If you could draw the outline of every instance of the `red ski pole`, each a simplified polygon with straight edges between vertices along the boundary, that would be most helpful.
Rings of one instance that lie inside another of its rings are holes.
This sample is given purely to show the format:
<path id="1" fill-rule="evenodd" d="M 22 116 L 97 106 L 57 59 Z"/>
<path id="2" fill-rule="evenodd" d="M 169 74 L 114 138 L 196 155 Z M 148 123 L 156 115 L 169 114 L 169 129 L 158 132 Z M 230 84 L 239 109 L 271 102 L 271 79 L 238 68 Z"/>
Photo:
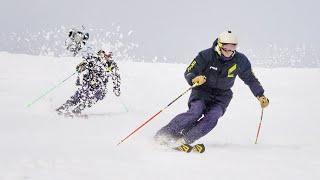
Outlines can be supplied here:
<path id="1" fill-rule="evenodd" d="M 149 122 L 153 119 L 163 111 L 171 105 L 177 100 L 185 94 L 190 90 L 195 87 L 199 85 L 196 83 L 194 84 L 181 94 L 171 102 L 164 108 L 159 111 L 152 116 L 147 120 L 144 122 L 138 127 L 134 130 L 128 135 L 120 141 L 117 145 L 119 145 L 126 140 L 132 135 L 140 129 Z"/>
<path id="2" fill-rule="evenodd" d="M 263 107 L 261 113 L 260 122 L 258 128 L 258 129 L 256 137 L 255 143 L 256 145 L 258 141 L 258 137 L 260 132 L 263 116 Z"/>

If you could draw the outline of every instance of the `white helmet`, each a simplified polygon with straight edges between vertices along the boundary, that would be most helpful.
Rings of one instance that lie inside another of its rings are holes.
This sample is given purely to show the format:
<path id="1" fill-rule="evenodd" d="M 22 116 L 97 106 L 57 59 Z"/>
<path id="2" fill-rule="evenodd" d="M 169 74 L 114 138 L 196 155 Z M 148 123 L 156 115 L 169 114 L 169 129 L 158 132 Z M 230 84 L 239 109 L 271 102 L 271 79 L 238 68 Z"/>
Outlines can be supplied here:
<path id="1" fill-rule="evenodd" d="M 232 31 L 228 30 L 229 31 L 225 31 L 221 33 L 218 37 L 218 43 L 225 44 L 238 44 L 238 40 L 236 36 Z"/>

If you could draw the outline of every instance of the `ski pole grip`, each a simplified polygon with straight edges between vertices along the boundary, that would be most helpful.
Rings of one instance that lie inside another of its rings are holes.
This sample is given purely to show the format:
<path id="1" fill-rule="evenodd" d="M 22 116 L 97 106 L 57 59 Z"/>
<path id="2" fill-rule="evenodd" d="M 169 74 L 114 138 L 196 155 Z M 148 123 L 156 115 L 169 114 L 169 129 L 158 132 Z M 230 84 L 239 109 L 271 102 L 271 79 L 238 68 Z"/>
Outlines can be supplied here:
<path id="1" fill-rule="evenodd" d="M 192 86 L 192 88 L 199 86 L 199 83 L 194 83 Z"/>

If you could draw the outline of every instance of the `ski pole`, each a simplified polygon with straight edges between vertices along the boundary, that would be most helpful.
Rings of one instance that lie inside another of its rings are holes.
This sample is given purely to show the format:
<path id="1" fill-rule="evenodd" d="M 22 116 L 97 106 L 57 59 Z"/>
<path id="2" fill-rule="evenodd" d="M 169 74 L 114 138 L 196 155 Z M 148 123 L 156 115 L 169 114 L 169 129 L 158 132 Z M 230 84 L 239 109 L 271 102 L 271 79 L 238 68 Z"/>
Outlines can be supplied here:
<path id="1" fill-rule="evenodd" d="M 257 133 L 255 143 L 256 145 L 258 142 L 258 138 L 260 131 L 263 117 L 263 109 L 264 111 L 263 107 L 261 111 L 260 123 L 259 124 Z"/>
<path id="2" fill-rule="evenodd" d="M 119 145 L 126 140 L 132 135 L 145 125 L 158 115 L 163 111 L 169 107 L 171 105 L 177 100 L 185 94 L 190 90 L 195 87 L 199 85 L 196 83 L 194 84 L 181 94 L 171 102 L 164 108 L 159 111 L 152 116 L 147 120 L 144 122 L 138 127 L 134 130 L 128 135 L 120 141 L 117 145 Z"/>
<path id="3" fill-rule="evenodd" d="M 75 72 L 69 76 L 62 81 L 58 84 L 54 86 L 48 90 L 40 96 L 28 104 L 27 103 L 27 107 L 29 107 L 42 98 L 48 94 L 59 86 L 70 78 L 77 73 Z"/>

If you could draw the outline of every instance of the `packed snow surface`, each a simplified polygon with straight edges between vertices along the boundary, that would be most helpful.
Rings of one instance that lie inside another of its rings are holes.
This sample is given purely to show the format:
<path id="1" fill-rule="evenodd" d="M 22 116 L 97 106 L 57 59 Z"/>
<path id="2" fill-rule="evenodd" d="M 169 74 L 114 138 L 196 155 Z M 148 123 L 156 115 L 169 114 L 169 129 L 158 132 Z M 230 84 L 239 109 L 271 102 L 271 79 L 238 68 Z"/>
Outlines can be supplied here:
<path id="1" fill-rule="evenodd" d="M 265 110 L 258 144 L 254 144 L 255 137 L 260 117 L 261 109 L 258 102 L 241 80 L 237 79 L 233 89 L 234 97 L 224 116 L 220 119 L 217 127 L 206 136 L 198 141 L 205 144 L 207 148 L 204 154 L 187 154 L 165 149 L 156 145 L 152 138 L 156 131 L 170 121 L 176 114 L 186 111 L 189 93 L 182 97 L 126 141 L 119 146 L 115 145 L 133 130 L 188 88 L 183 76 L 186 64 L 137 63 L 133 62 L 119 62 L 120 71 L 122 76 L 122 94 L 120 98 L 114 96 L 111 89 L 105 99 L 84 112 L 90 118 L 67 118 L 57 115 L 54 110 L 68 99 L 76 91 L 74 76 L 30 107 L 25 106 L 59 83 L 75 71 L 75 66 L 82 60 L 78 58 L 58 58 L 5 53 L 0 52 L 0 112 L 0 180 L 126 180 L 150 180 L 166 179 L 175 180 L 183 179 L 220 180 L 240 179 L 247 180 L 299 180 L 303 179 L 310 180 L 320 179 L 320 145 L 319 86 L 320 69 L 305 69 L 283 68 L 274 69 L 252 68 L 266 90 L 265 94 L 270 100 L 270 106 Z"/>

